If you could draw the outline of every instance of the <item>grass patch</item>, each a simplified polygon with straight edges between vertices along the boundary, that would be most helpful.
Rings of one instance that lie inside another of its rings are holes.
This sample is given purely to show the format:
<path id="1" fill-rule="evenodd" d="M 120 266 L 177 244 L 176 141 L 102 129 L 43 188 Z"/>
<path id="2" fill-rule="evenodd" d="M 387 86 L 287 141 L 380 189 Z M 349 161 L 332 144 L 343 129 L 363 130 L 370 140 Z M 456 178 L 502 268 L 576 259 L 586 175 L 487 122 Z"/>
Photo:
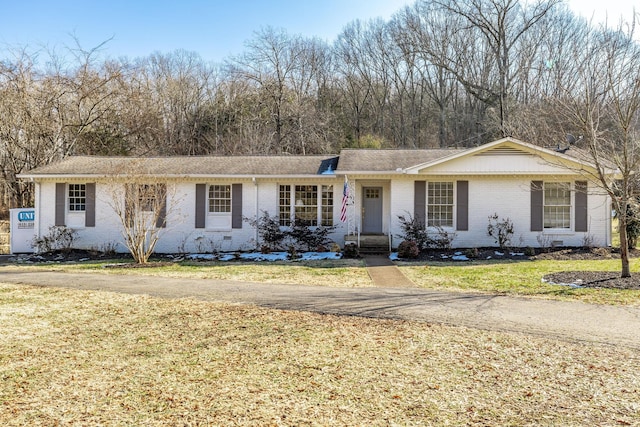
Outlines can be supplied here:
<path id="1" fill-rule="evenodd" d="M 553 272 L 577 270 L 594 271 L 619 271 L 620 259 L 604 259 L 599 260 L 546 260 L 524 261 L 500 260 L 480 260 L 460 262 L 396 262 L 403 273 L 418 286 L 423 288 L 471 292 L 481 292 L 565 300 L 578 300 L 591 303 L 622 305 L 640 305 L 640 290 L 573 288 L 542 283 L 542 277 Z M 4 265 L 2 269 L 13 270 L 18 269 L 75 272 L 93 272 L 97 274 L 121 274 L 244 281 L 249 282 L 276 283 L 336 287 L 369 287 L 374 286 L 362 260 L 335 260 L 292 262 L 182 262 L 154 267 L 136 268 L 105 268 L 105 265 L 120 261 L 90 261 L 78 263 L 48 263 L 24 265 Z M 640 265 L 636 259 L 631 259 L 631 269 L 634 274 L 640 274 Z"/>
<path id="2" fill-rule="evenodd" d="M 112 260 L 98 262 L 94 261 L 78 263 L 57 263 L 35 264 L 17 267 L 13 266 L 5 268 L 21 268 L 33 270 L 61 271 L 70 272 L 94 272 L 104 274 L 153 275 L 157 276 L 244 281 L 251 282 L 294 284 L 335 287 L 369 287 L 373 285 L 362 260 L 345 259 L 347 260 L 334 260 L 295 262 L 191 262 L 187 261 L 156 267 L 151 266 L 143 268 L 104 268 L 107 265 L 121 262 Z"/>
<path id="3" fill-rule="evenodd" d="M 622 348 L 559 342 L 535 337 L 409 322 L 340 317 L 184 300 L 164 300 L 141 296 L 0 284 L 0 424 L 10 426 L 35 425 L 494 425 L 632 425 L 640 423 L 640 373 L 635 367 L 640 362 L 638 351 Z"/>
<path id="4" fill-rule="evenodd" d="M 490 261 L 453 262 L 447 263 L 440 262 L 414 263 L 397 263 L 404 274 L 420 287 L 432 289 L 441 289 L 461 291 L 476 291 L 509 295 L 532 296 L 568 300 L 579 300 L 591 303 L 640 305 L 640 292 L 636 290 L 573 288 L 542 283 L 541 278 L 545 275 L 554 272 L 571 270 L 586 271 L 620 271 L 620 260 L 608 259 L 606 260 L 580 260 Z M 632 262 L 632 271 L 638 274 L 638 262 Z"/>

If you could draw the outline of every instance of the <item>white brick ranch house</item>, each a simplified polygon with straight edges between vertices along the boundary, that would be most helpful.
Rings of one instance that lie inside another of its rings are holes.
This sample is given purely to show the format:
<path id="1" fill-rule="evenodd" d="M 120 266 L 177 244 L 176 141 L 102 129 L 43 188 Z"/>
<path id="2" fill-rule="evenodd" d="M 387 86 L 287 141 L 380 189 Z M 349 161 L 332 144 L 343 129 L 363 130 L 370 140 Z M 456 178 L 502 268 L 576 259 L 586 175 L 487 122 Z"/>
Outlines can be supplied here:
<path id="1" fill-rule="evenodd" d="M 595 245 L 611 245 L 611 202 L 590 177 L 594 170 L 588 162 L 579 160 L 570 149 L 566 154 L 507 138 L 469 149 L 384 150 L 342 150 L 338 155 L 310 156 L 213 156 L 136 158 L 77 156 L 23 173 L 19 178 L 35 182 L 35 234 L 42 237 L 52 225 L 64 225 L 77 231 L 77 247 L 98 249 L 106 245 L 117 246 L 119 251 L 126 252 L 122 236 L 122 226 L 113 210 L 113 171 L 122 177 L 120 192 L 124 198 L 127 172 L 144 169 L 144 175 L 166 184 L 166 212 L 156 252 L 167 253 L 208 249 L 204 242 L 214 244 L 218 250 L 248 250 L 256 247 L 257 231 L 243 218 L 254 218 L 264 211 L 278 216 L 282 227 L 289 226 L 292 217 L 304 218 L 310 226 L 331 225 L 336 227 L 331 239 L 343 246 L 346 239 L 357 240 L 357 236 L 384 235 L 394 248 L 401 242 L 399 215 L 410 215 L 455 234 L 452 247 L 464 248 L 496 246 L 494 239 L 487 235 L 488 217 L 494 214 L 511 220 L 514 226 L 513 245 L 537 247 L 544 242 L 560 246 L 581 246 L 587 239 Z M 341 213 L 345 181 L 348 194 L 346 212 Z"/>

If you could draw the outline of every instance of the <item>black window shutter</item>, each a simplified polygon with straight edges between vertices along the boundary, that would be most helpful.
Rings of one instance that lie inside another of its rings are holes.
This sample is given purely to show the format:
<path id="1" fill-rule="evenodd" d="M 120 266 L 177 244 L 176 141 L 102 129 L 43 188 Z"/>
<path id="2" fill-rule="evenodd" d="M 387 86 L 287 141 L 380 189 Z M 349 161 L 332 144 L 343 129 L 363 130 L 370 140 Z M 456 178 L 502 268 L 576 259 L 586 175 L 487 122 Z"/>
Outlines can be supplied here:
<path id="1" fill-rule="evenodd" d="M 85 208 L 85 227 L 95 227 L 95 205 L 96 183 L 86 183 L 85 186 L 85 195 L 86 199 Z"/>
<path id="2" fill-rule="evenodd" d="M 531 231 L 543 231 L 543 181 L 531 181 L 531 204 L 530 219 L 531 223 L 530 225 Z"/>
<path id="3" fill-rule="evenodd" d="M 468 229 L 468 181 L 457 181 L 457 188 L 456 207 L 457 211 L 456 220 L 456 229 L 462 231 L 467 231 Z"/>
<path id="4" fill-rule="evenodd" d="M 55 186 L 55 226 L 65 226 L 66 197 L 66 183 L 56 183 Z"/>
<path id="5" fill-rule="evenodd" d="M 242 184 L 232 184 L 232 228 L 237 229 L 242 228 L 242 208 L 243 210 L 242 201 Z"/>
<path id="6" fill-rule="evenodd" d="M 587 181 L 575 181 L 575 232 L 588 232 L 588 221 L 587 198 Z"/>
<path id="7" fill-rule="evenodd" d="M 426 181 L 415 181 L 414 186 L 414 219 L 418 222 L 422 224 L 426 224 Z"/>
<path id="8" fill-rule="evenodd" d="M 195 211 L 195 228 L 205 228 L 206 222 L 206 184 L 196 184 Z"/>
<path id="9" fill-rule="evenodd" d="M 159 212 L 157 216 L 156 223 L 156 228 L 166 228 L 166 220 L 167 198 L 166 184 L 157 184 L 156 196 L 159 200 Z"/>

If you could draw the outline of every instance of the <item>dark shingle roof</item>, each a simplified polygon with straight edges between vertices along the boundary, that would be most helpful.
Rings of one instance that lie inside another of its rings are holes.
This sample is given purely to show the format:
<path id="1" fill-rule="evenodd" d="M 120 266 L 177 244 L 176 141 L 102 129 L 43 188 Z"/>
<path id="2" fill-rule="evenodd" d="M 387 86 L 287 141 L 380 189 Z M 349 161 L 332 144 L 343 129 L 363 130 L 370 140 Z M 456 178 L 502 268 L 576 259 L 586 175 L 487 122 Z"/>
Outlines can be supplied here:
<path id="1" fill-rule="evenodd" d="M 36 168 L 23 175 L 103 175 L 133 173 L 160 175 L 313 175 L 322 173 L 330 164 L 333 171 L 337 167 L 337 156 L 333 155 L 323 156 L 209 156 L 155 157 L 109 157 L 77 156 L 69 157 L 59 162 Z"/>
<path id="2" fill-rule="evenodd" d="M 399 168 L 403 169 L 434 161 L 456 154 L 466 151 L 465 149 L 432 149 L 410 150 L 393 149 L 389 150 L 359 149 L 346 149 L 341 151 L 338 167 L 338 172 L 343 171 L 348 172 L 361 171 L 386 172 L 384 171 L 394 172 Z"/>
<path id="3" fill-rule="evenodd" d="M 417 149 L 413 150 L 393 149 L 386 150 L 370 149 L 343 149 L 339 155 L 285 156 L 193 156 L 159 157 L 112 157 L 78 156 L 70 157 L 62 161 L 34 169 L 21 175 L 21 177 L 66 175 L 85 176 L 101 176 L 119 174 L 146 174 L 172 176 L 257 176 L 316 175 L 321 174 L 329 168 L 336 173 L 397 173 L 399 170 L 433 162 L 463 153 L 470 149 Z M 580 161 L 589 163 L 585 151 L 571 148 L 566 154 Z"/>

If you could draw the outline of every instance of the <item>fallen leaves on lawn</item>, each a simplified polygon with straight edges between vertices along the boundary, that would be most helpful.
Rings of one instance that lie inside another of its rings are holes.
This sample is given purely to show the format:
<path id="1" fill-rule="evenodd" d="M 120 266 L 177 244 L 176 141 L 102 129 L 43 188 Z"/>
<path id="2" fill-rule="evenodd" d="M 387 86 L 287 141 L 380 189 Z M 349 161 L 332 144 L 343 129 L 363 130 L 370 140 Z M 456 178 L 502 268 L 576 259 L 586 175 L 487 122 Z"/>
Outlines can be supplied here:
<path id="1" fill-rule="evenodd" d="M 640 424 L 640 379 L 638 353 L 630 349 L 552 341 L 535 337 L 411 322 L 341 317 L 197 301 L 157 299 L 141 296 L 0 284 L 0 422 L 4 425 L 455 425 L 604 425 L 618 423 Z"/>

